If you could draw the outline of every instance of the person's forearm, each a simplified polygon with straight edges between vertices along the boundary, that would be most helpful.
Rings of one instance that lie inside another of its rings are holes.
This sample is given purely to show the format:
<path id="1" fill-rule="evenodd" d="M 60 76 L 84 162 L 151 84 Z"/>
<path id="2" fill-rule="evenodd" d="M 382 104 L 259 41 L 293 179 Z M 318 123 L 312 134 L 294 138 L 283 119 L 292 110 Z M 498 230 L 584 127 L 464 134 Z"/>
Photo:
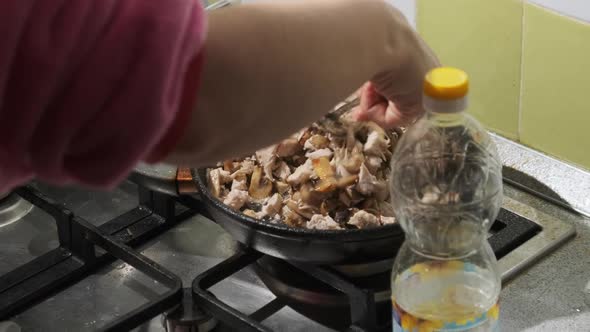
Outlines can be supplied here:
<path id="1" fill-rule="evenodd" d="M 391 65 L 402 65 L 407 54 L 403 43 L 410 33 L 408 24 L 402 16 L 388 9 L 379 1 L 337 0 L 312 0 L 304 2 L 255 4 L 223 9 L 209 15 L 209 33 L 205 48 L 206 57 L 198 100 L 187 133 L 168 160 L 188 166 L 199 166 L 227 158 L 238 157 L 275 142 L 316 120 L 338 102 L 376 74 L 390 70 Z"/>

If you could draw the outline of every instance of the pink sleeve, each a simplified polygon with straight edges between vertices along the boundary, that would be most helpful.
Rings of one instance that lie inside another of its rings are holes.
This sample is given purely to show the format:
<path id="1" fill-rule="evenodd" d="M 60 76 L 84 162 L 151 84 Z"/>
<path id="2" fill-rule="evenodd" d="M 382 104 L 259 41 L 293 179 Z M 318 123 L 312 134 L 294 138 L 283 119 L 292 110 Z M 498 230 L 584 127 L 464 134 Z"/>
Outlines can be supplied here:
<path id="1" fill-rule="evenodd" d="M 54 184 L 78 184 L 100 188 L 109 188 L 122 181 L 139 161 L 162 157 L 162 141 L 171 142 L 169 131 L 179 126 L 176 115 L 189 112 L 196 90 L 184 89 L 185 85 L 195 86 L 202 62 L 201 46 L 205 35 L 205 14 L 199 0 L 42 0 L 1 0 L 0 5 L 0 120 L 0 194 L 35 178 Z"/>

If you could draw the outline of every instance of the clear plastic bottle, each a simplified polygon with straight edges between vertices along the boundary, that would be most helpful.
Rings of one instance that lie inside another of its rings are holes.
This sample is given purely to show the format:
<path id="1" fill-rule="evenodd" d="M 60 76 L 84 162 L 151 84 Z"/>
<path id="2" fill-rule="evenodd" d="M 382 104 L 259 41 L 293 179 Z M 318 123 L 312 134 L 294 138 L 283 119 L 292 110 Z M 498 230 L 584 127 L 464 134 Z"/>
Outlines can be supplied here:
<path id="1" fill-rule="evenodd" d="M 498 213 L 502 199 L 502 166 L 492 140 L 480 124 L 466 113 L 469 82 L 467 74 L 459 69 L 444 67 L 435 69 L 426 76 L 424 87 L 424 106 L 428 113 L 406 132 L 396 148 L 392 161 L 391 194 L 396 216 L 406 234 L 406 241 L 398 253 L 392 272 L 393 330 L 408 332 L 461 331 L 497 331 L 499 310 L 498 304 L 501 282 L 495 257 L 487 241 L 487 234 Z"/>

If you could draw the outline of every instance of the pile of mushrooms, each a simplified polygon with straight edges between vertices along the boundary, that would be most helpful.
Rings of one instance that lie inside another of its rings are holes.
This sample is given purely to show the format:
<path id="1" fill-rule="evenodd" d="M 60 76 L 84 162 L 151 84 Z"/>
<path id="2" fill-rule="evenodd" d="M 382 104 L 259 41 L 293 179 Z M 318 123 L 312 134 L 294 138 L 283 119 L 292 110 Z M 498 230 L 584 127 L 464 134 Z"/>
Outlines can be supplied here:
<path id="1" fill-rule="evenodd" d="M 208 170 L 208 183 L 211 193 L 233 209 L 251 217 L 267 222 L 282 223 L 292 227 L 329 230 L 370 228 L 395 223 L 389 199 L 388 182 L 392 152 L 401 135 L 401 130 L 386 131 L 374 123 L 366 122 L 362 123 L 351 120 L 349 113 L 332 122 L 318 122 L 277 144 L 256 152 L 253 156 L 239 160 L 229 160 L 218 164 L 216 168 Z"/>

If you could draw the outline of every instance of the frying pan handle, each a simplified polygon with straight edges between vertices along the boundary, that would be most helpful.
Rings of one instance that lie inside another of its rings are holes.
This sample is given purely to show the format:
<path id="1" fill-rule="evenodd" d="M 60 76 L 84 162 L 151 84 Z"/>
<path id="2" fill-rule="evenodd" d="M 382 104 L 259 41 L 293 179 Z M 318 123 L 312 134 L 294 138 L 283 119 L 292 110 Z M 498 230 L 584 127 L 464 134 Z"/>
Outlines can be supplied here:
<path id="1" fill-rule="evenodd" d="M 190 168 L 178 167 L 176 176 L 177 190 L 179 195 L 185 195 L 198 194 L 199 192 L 193 171 L 194 170 Z"/>

